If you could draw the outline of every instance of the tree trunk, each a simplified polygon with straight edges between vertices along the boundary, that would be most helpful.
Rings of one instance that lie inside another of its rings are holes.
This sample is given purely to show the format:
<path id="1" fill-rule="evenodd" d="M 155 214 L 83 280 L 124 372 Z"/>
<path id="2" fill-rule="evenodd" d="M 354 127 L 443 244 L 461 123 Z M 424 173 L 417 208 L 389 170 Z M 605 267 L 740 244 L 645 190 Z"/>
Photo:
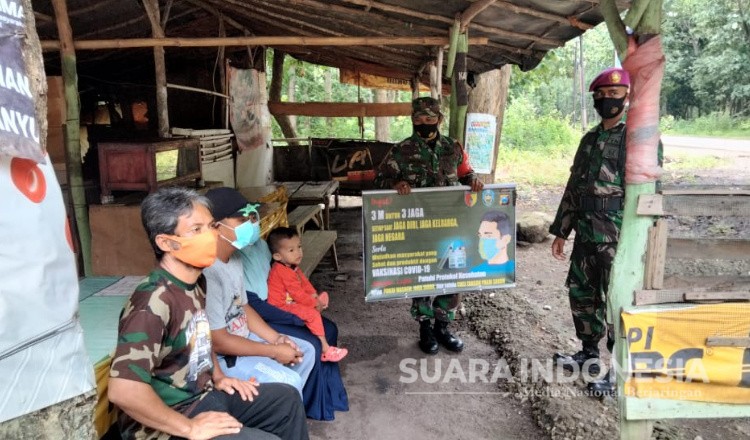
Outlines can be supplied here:
<path id="1" fill-rule="evenodd" d="M 511 65 L 505 65 L 500 69 L 496 69 L 479 75 L 476 87 L 470 91 L 469 96 L 468 113 L 483 113 L 495 115 L 497 119 L 496 139 L 493 151 L 494 162 L 492 166 L 492 175 L 488 176 L 483 176 L 484 183 L 493 183 L 499 180 L 499 176 L 495 176 L 496 165 L 501 137 L 504 115 L 508 94 L 509 85 L 511 73 Z"/>
<path id="2" fill-rule="evenodd" d="M 158 127 L 158 134 L 160 138 L 169 138 L 169 127 L 168 100 L 165 56 L 164 47 L 154 47 L 153 51 L 154 55 L 157 109 Z M 151 23 L 152 37 L 157 38 L 165 38 L 164 30 L 161 26 L 160 10 L 158 0 L 144 0 L 143 5 L 148 18 Z"/>
<path id="3" fill-rule="evenodd" d="M 378 141 L 387 142 L 390 136 L 389 130 L 390 122 L 390 117 L 375 117 L 375 137 Z M 377 103 L 388 103 L 388 91 L 384 89 L 376 89 L 374 95 L 374 101 Z"/>
<path id="4" fill-rule="evenodd" d="M 286 54 L 282 51 L 274 50 L 272 73 L 272 78 L 269 93 L 269 102 L 281 102 L 281 93 L 284 69 L 284 62 Z M 296 138 L 297 136 L 294 126 L 291 124 L 289 116 L 274 116 L 281 129 L 282 133 L 285 138 Z"/>

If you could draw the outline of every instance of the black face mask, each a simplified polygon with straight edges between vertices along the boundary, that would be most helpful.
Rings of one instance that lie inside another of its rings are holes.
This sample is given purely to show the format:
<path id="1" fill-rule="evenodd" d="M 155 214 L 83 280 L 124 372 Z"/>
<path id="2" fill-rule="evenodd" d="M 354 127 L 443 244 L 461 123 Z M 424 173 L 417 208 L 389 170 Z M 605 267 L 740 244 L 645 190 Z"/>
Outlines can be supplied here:
<path id="1" fill-rule="evenodd" d="M 414 130 L 420 137 L 424 139 L 428 139 L 432 136 L 437 134 L 438 130 L 438 124 L 423 124 L 419 125 L 414 125 Z"/>
<path id="2" fill-rule="evenodd" d="M 594 100 L 594 107 L 598 114 L 604 119 L 609 119 L 617 116 L 623 112 L 624 108 L 624 102 L 626 98 L 625 97 L 621 98 L 600 98 Z"/>

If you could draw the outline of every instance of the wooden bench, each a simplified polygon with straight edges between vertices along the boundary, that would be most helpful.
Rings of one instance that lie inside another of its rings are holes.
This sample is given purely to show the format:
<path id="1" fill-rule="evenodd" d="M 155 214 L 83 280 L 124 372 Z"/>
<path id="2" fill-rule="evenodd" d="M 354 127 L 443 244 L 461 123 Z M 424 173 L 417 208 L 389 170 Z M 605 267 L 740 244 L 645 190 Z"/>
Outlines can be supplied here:
<path id="1" fill-rule="evenodd" d="M 303 258 L 300 264 L 300 267 L 305 275 L 309 277 L 325 255 L 330 250 L 332 254 L 332 262 L 335 270 L 338 271 L 338 262 L 335 244 L 337 236 L 337 231 L 324 230 L 322 231 L 308 231 L 303 233 L 301 241 L 303 252 Z"/>
<path id="2" fill-rule="evenodd" d="M 319 229 L 324 229 L 323 214 L 323 209 L 319 203 L 315 205 L 300 205 L 290 212 L 287 216 L 289 227 L 296 229 L 298 234 L 302 237 L 306 225 L 309 221 L 313 221 Z"/>

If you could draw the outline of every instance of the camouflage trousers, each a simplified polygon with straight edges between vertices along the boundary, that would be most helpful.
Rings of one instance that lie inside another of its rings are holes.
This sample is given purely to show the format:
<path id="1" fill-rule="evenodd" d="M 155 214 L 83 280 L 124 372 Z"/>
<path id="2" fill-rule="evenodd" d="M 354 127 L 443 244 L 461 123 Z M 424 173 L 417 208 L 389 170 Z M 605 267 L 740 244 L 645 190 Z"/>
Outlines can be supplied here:
<path id="1" fill-rule="evenodd" d="M 433 318 L 437 321 L 449 322 L 454 320 L 456 311 L 460 304 L 460 294 L 450 294 L 448 295 L 442 295 L 434 297 L 426 297 L 414 298 L 412 304 L 410 311 L 413 318 L 419 321 L 428 320 Z"/>
<path id="2" fill-rule="evenodd" d="M 610 351 L 613 342 L 611 326 L 607 326 L 606 312 L 606 302 L 611 269 L 618 243 L 602 243 L 580 242 L 576 240 L 572 251 L 570 268 L 566 283 L 569 288 L 569 297 L 571 310 L 577 336 L 585 345 L 599 342 L 606 334 L 608 338 L 608 347 Z"/>

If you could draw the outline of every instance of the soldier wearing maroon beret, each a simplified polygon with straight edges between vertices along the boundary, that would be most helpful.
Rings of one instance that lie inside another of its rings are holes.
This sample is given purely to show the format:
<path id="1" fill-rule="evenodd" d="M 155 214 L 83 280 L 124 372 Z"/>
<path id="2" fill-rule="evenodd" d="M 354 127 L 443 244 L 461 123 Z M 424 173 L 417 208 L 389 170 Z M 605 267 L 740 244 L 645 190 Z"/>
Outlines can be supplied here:
<path id="1" fill-rule="evenodd" d="M 574 354 L 556 353 L 553 358 L 567 370 L 586 371 L 592 376 L 599 376 L 601 369 L 599 357 L 599 341 L 607 335 L 607 348 L 611 351 L 614 344 L 611 324 L 606 321 L 606 300 L 610 274 L 622 223 L 625 185 L 625 123 L 624 110 L 629 96 L 630 80 L 628 72 L 621 68 L 608 68 L 600 73 L 592 82 L 589 89 L 593 97 L 593 106 L 603 121 L 584 136 L 576 153 L 569 178 L 554 221 L 549 230 L 556 237 L 552 244 L 552 257 L 565 261 L 564 245 L 570 233 L 576 231 L 570 262 L 570 268 L 566 282 L 577 337 L 582 341 L 582 349 Z M 603 379 L 590 382 L 587 387 L 595 394 L 612 394 L 615 389 L 614 375 L 611 370 Z"/>

